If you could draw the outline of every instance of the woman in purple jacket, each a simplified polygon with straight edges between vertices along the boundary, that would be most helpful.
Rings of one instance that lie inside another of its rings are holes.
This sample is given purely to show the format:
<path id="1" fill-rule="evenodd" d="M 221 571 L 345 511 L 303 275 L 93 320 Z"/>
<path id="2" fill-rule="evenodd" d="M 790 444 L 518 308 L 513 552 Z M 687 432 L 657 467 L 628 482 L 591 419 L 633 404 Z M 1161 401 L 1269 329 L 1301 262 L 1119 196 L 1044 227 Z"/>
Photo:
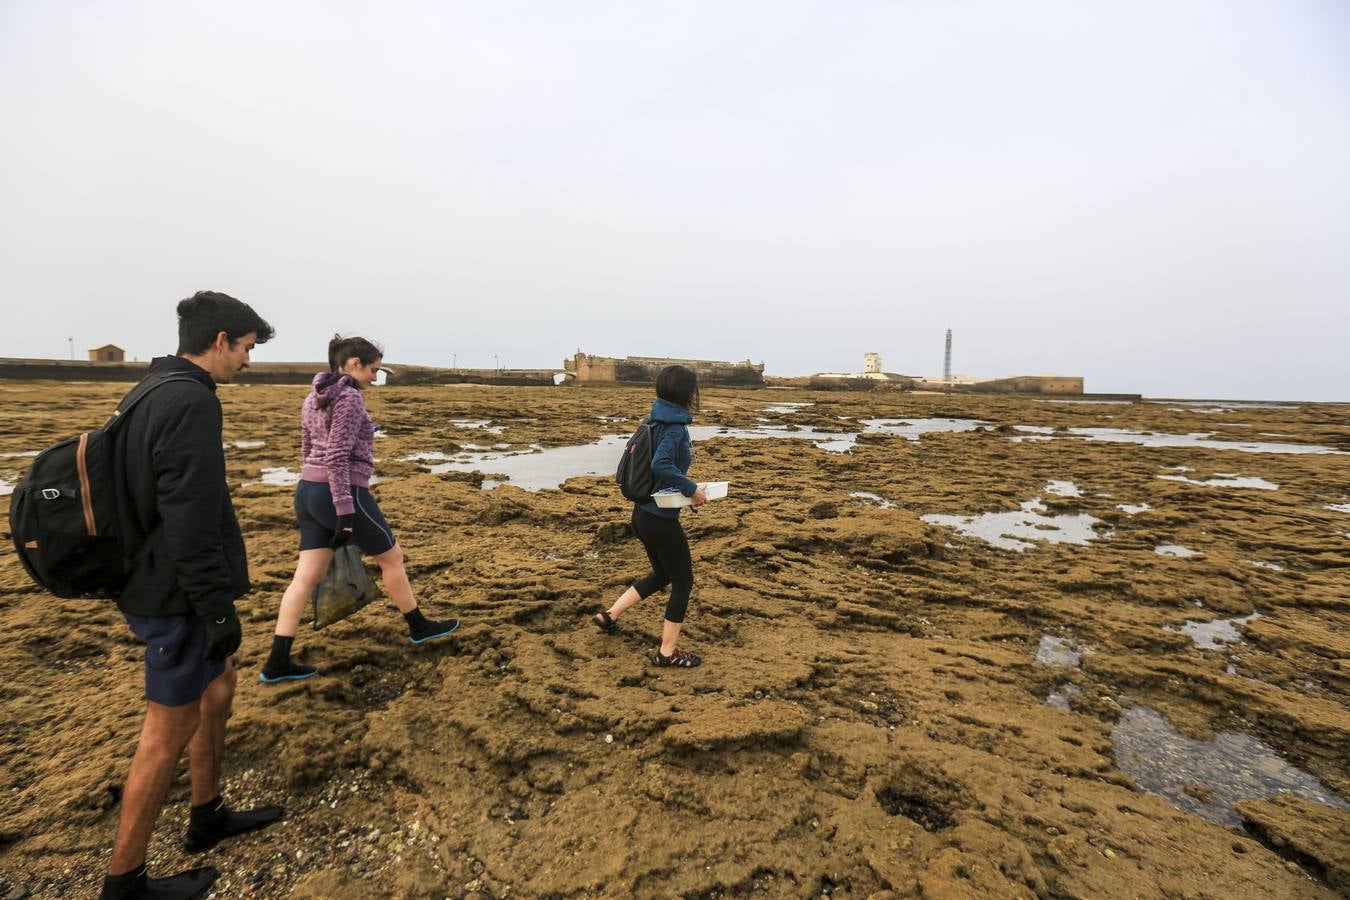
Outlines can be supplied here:
<path id="1" fill-rule="evenodd" d="M 451 634 L 459 625 L 458 620 L 438 621 L 425 619 L 414 598 L 404 565 L 404 555 L 369 489 L 373 468 L 374 426 L 365 409 L 362 391 L 374 383 L 382 365 L 382 349 L 364 338 L 335 336 L 329 347 L 330 372 L 317 374 L 302 408 L 301 446 L 304 465 L 294 499 L 300 530 L 300 555 L 295 575 L 282 599 L 270 656 L 260 672 L 260 681 L 271 683 L 306 679 L 318 673 L 316 667 L 294 663 L 289 654 L 304 609 L 327 570 L 334 551 L 350 540 L 379 564 L 386 592 L 406 618 L 414 645 Z"/>

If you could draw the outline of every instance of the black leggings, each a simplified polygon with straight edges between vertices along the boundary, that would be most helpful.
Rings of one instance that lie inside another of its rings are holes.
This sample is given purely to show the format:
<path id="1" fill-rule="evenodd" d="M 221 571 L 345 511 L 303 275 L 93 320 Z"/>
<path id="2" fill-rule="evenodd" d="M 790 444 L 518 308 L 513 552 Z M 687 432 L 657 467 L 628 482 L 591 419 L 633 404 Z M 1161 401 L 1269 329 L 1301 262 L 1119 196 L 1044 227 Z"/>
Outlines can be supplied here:
<path id="1" fill-rule="evenodd" d="M 642 599 L 670 585 L 671 589 L 665 613 L 665 620 L 676 623 L 683 623 L 693 583 L 692 560 L 688 543 L 678 518 L 669 518 L 648 513 L 635 506 L 632 517 L 632 529 L 643 545 L 652 567 L 652 572 L 633 585 Z"/>

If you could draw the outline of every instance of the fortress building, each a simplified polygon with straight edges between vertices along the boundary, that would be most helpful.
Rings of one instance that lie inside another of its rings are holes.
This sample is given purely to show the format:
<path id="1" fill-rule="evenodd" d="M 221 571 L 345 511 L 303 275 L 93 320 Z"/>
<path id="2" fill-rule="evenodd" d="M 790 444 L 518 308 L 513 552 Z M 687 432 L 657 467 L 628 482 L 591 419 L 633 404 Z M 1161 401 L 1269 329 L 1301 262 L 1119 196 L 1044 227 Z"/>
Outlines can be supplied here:
<path id="1" fill-rule="evenodd" d="M 663 368 L 670 365 L 682 365 L 694 371 L 702 384 L 712 384 L 746 386 L 760 386 L 764 384 L 763 374 L 764 364 L 745 360 L 736 363 L 721 361 L 642 357 L 615 358 L 594 356 L 578 350 L 572 359 L 564 359 L 564 370 L 568 380 L 583 383 L 652 383 Z"/>

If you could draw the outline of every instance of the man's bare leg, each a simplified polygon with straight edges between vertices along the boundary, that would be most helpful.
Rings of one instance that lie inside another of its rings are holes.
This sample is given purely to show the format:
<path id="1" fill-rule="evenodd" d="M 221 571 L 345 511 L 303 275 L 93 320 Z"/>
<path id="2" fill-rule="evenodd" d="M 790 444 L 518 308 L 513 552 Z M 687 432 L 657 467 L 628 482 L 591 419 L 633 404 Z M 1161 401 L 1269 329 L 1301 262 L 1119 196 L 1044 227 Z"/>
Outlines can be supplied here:
<path id="1" fill-rule="evenodd" d="M 232 703 L 236 682 L 236 673 L 232 658 L 226 660 L 224 672 L 210 683 L 199 702 L 200 718 L 199 724 L 188 745 L 192 805 L 196 806 L 217 798 L 221 788 L 221 765 L 223 757 L 226 724 L 232 713 Z"/>
<path id="2" fill-rule="evenodd" d="M 149 841 L 173 778 L 178 760 L 199 725 L 199 704 L 194 703 L 170 707 L 147 700 L 146 717 L 123 791 L 118 829 L 109 870 L 110 875 L 124 874 L 139 868 L 144 862 Z"/>
<path id="3" fill-rule="evenodd" d="M 200 852 L 211 848 L 220 841 L 267 825 L 281 818 L 285 811 L 279 806 L 271 806 L 245 811 L 235 811 L 225 805 L 221 792 L 221 774 L 226 726 L 232 712 L 232 703 L 237 677 L 232 658 L 227 660 L 224 671 L 209 684 L 199 703 L 201 722 L 188 747 L 192 806 L 185 846 L 190 852 Z"/>

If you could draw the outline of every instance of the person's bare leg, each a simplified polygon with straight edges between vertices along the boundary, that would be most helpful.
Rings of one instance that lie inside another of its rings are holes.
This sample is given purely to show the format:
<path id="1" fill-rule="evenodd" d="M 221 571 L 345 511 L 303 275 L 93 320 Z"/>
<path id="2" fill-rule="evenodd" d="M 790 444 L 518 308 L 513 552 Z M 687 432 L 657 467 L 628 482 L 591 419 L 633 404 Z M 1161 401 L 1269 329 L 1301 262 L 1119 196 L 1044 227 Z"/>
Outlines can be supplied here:
<path id="1" fill-rule="evenodd" d="M 282 599 L 274 634 L 286 637 L 294 637 L 297 633 L 300 620 L 318 585 L 325 575 L 333 554 L 332 550 L 325 548 L 300 551 L 296 572 Z"/>
<path id="2" fill-rule="evenodd" d="M 209 684 L 199 703 L 200 722 L 188 745 L 192 805 L 196 806 L 214 799 L 221 793 L 221 772 L 226 724 L 232 713 L 232 703 L 236 682 L 236 673 L 232 659 L 227 659 L 224 672 Z"/>
<path id="3" fill-rule="evenodd" d="M 636 588 L 637 587 L 629 587 L 615 602 L 608 611 L 611 618 L 617 620 L 624 612 L 642 599 Z"/>
<path id="4" fill-rule="evenodd" d="M 682 627 L 682 623 L 678 623 L 667 620 L 663 620 L 662 640 L 660 651 L 663 656 L 668 657 L 672 655 L 676 649 L 678 640 Z"/>
<path id="5" fill-rule="evenodd" d="M 402 613 L 408 613 L 417 608 L 418 604 L 414 598 L 404 563 L 404 556 L 400 546 L 396 545 L 386 552 L 374 557 L 381 570 L 385 590 L 391 599 Z"/>
<path id="6" fill-rule="evenodd" d="M 170 707 L 147 700 L 146 717 L 122 794 L 119 823 L 109 870 L 109 875 L 120 875 L 133 871 L 144 863 L 149 840 L 172 781 L 178 760 L 198 727 L 199 705 L 194 703 Z"/>

